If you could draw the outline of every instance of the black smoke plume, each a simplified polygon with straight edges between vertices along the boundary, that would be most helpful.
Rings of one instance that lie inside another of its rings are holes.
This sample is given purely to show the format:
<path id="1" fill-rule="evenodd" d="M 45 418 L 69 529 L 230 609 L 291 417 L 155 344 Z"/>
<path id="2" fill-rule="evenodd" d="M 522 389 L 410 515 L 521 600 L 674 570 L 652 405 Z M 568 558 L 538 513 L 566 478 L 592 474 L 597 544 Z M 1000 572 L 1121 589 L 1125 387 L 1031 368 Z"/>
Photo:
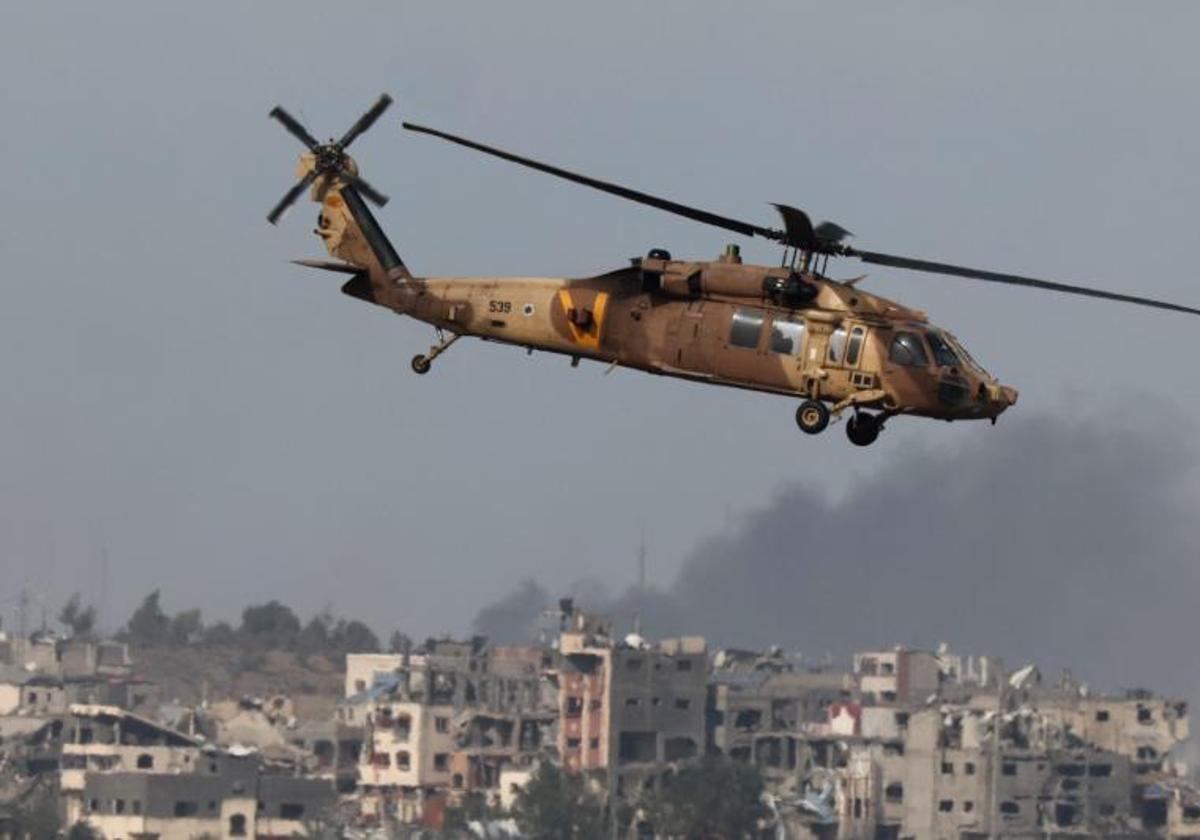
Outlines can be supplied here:
<path id="1" fill-rule="evenodd" d="M 944 640 L 960 651 L 1000 655 L 1009 665 L 1033 661 L 1049 671 L 1069 665 L 1077 674 L 1111 688 L 1143 684 L 1166 690 L 1191 690 L 1200 683 L 1200 655 L 1194 643 L 1200 563 L 1200 506 L 1185 486 L 1191 467 L 1189 426 L 1182 418 L 1160 417 L 1152 425 L 1117 429 L 1104 420 L 1015 419 L 971 438 L 970 444 L 953 450 L 916 449 L 877 467 L 836 502 L 810 483 L 784 485 L 768 506 L 746 513 L 733 529 L 707 537 L 688 557 L 676 581 L 666 591 L 630 592 L 588 608 L 614 613 L 626 628 L 637 611 L 646 635 L 703 634 L 715 644 L 760 647 L 777 644 L 815 659 L 898 643 L 929 648 Z M 475 626 L 482 633 L 508 632 L 512 607 L 535 606 L 529 588 L 480 613 Z"/>

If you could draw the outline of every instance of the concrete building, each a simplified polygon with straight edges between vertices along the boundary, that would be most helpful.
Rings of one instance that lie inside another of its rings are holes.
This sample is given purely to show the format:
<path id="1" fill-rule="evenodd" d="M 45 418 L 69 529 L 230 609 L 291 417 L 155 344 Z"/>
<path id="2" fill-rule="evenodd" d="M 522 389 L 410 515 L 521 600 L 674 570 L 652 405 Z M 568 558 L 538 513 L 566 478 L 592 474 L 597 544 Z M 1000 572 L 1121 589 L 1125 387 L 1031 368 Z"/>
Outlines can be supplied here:
<path id="1" fill-rule="evenodd" d="M 909 704 L 925 701 L 929 696 L 937 694 L 941 686 L 942 664 L 937 654 L 897 647 L 891 650 L 855 653 L 853 663 L 854 675 L 858 678 L 860 693 L 880 704 L 889 703 Z"/>
<path id="2" fill-rule="evenodd" d="M 254 759 L 223 756 L 206 761 L 187 773 L 88 773 L 82 793 L 85 809 L 79 817 L 107 838 L 130 838 L 153 837 L 162 840 L 188 840 L 202 836 L 218 838 L 307 836 L 310 826 L 324 817 L 337 801 L 333 788 L 327 780 L 266 775 Z"/>
<path id="3" fill-rule="evenodd" d="M 361 663 L 359 674 L 371 673 L 374 683 L 342 704 L 341 719 L 364 726 L 363 747 L 358 766 L 358 783 L 362 812 L 377 819 L 394 818 L 406 823 L 421 820 L 436 824 L 444 805 L 471 793 L 482 793 L 490 801 L 500 801 L 500 775 L 505 768 L 527 766 L 554 746 L 553 733 L 556 717 L 553 696 L 546 696 L 543 676 L 544 652 L 538 649 L 490 648 L 483 639 L 469 641 L 431 640 L 420 650 L 396 660 Z"/>
<path id="4" fill-rule="evenodd" d="M 90 705 L 71 705 L 62 727 L 60 788 L 69 825 L 86 813 L 84 790 L 88 778 L 97 774 L 112 773 L 162 773 L 171 774 L 192 773 L 207 760 L 202 743 L 198 738 L 179 732 L 117 707 Z"/>
<path id="5" fill-rule="evenodd" d="M 559 725 L 558 751 L 563 767 L 572 772 L 601 770 L 608 771 L 611 787 L 618 795 L 631 796 L 657 781 L 670 765 L 704 755 L 707 682 L 707 649 L 704 639 L 697 637 L 664 640 L 653 646 L 636 634 L 615 641 L 609 621 L 573 609 L 566 611 L 558 645 L 559 660 L 557 668 Z"/>
<path id="6" fill-rule="evenodd" d="M 715 656 L 708 689 L 707 740 L 708 752 L 755 764 L 776 792 L 800 792 L 807 774 L 818 759 L 812 753 L 824 751 L 832 735 L 841 738 L 861 735 L 862 706 L 853 700 L 858 696 L 856 681 L 846 673 L 796 671 L 791 664 L 772 654 L 758 659 L 736 658 L 723 650 Z"/>

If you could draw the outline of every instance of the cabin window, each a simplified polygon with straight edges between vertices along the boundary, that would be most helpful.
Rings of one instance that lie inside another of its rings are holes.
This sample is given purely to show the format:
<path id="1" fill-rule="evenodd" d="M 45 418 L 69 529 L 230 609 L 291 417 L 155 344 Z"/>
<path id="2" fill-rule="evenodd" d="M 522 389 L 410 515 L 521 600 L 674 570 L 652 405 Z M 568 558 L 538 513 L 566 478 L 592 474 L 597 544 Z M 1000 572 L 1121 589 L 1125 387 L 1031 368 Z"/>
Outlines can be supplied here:
<path id="1" fill-rule="evenodd" d="M 933 353 L 935 360 L 939 366 L 950 367 L 958 366 L 960 362 L 957 355 L 947 341 L 943 339 L 941 335 L 930 330 L 926 335 Z"/>
<path id="2" fill-rule="evenodd" d="M 772 323 L 770 342 L 770 348 L 772 352 L 788 355 L 799 355 L 802 346 L 805 327 L 803 322 L 776 320 Z"/>
<path id="3" fill-rule="evenodd" d="M 894 336 L 889 353 L 889 358 L 894 363 L 907 366 L 920 367 L 928 367 L 928 357 L 920 338 L 917 334 L 908 332 L 899 332 Z"/>
<path id="4" fill-rule="evenodd" d="M 762 330 L 764 319 L 762 311 L 750 309 L 736 309 L 732 319 L 730 338 L 730 345 L 753 349 L 757 348 Z"/>
<path id="5" fill-rule="evenodd" d="M 847 335 L 846 329 L 842 327 L 838 327 L 830 336 L 828 350 L 828 358 L 830 362 L 840 362 L 844 353 Z"/>
<path id="6" fill-rule="evenodd" d="M 858 362 L 866 331 L 864 327 L 860 326 L 856 326 L 851 330 L 846 353 L 846 366 L 856 366 Z"/>

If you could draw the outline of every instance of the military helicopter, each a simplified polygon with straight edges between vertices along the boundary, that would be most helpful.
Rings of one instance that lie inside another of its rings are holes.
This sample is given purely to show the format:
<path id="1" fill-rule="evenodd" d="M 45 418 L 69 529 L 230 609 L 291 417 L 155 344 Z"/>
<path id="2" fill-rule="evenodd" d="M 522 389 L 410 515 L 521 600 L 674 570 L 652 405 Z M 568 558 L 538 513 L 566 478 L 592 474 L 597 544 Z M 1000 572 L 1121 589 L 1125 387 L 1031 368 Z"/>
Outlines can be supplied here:
<path id="1" fill-rule="evenodd" d="M 830 258 L 853 258 L 871 264 L 1092 297 L 1198 315 L 1199 309 L 1142 297 L 858 249 L 846 244 L 851 232 L 831 221 L 814 225 L 804 211 L 777 203 L 782 229 L 759 226 L 581 175 L 425 126 L 402 123 L 408 129 L 741 235 L 773 240 L 784 247 L 779 266 L 743 264 L 738 246 L 730 244 L 716 260 L 678 260 L 659 247 L 615 270 L 585 278 L 509 277 L 418 277 L 410 273 L 365 202 L 383 206 L 388 199 L 363 179 L 346 150 L 393 102 L 385 93 L 340 139 L 321 144 L 281 106 L 269 113 L 304 144 L 295 184 L 267 216 L 273 225 L 307 189 L 320 208 L 315 231 L 334 260 L 296 260 L 300 265 L 349 274 L 343 293 L 433 325 L 439 338 L 427 353 L 415 355 L 410 365 L 417 374 L 428 374 L 434 360 L 464 336 L 569 356 L 574 367 L 584 358 L 661 375 L 799 398 L 795 421 L 805 433 L 817 434 L 845 415 L 848 440 L 861 447 L 874 443 L 889 419 L 903 414 L 944 420 L 995 419 L 1017 401 L 1017 391 L 988 374 L 953 333 L 929 322 L 924 312 L 861 289 L 862 278 L 837 281 L 826 275 Z"/>

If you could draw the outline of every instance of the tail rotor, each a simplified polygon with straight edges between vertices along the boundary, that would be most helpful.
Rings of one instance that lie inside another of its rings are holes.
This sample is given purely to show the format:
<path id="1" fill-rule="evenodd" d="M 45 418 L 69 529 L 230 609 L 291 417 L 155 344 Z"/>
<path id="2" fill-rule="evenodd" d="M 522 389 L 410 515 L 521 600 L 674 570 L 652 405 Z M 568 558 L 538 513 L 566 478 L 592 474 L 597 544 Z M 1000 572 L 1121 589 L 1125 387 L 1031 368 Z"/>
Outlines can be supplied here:
<path id="1" fill-rule="evenodd" d="M 280 106 L 274 107 L 268 115 L 279 122 L 310 151 L 313 158 L 312 166 L 272 209 L 267 218 L 271 224 L 276 224 L 294 202 L 319 178 L 326 179 L 321 188 L 327 188 L 331 181 L 338 178 L 380 208 L 387 204 L 388 198 L 359 176 L 353 161 L 345 151 L 350 144 L 373 125 L 394 100 L 384 93 L 351 127 L 340 140 L 331 140 L 324 144 L 319 143 L 303 125 Z"/>

